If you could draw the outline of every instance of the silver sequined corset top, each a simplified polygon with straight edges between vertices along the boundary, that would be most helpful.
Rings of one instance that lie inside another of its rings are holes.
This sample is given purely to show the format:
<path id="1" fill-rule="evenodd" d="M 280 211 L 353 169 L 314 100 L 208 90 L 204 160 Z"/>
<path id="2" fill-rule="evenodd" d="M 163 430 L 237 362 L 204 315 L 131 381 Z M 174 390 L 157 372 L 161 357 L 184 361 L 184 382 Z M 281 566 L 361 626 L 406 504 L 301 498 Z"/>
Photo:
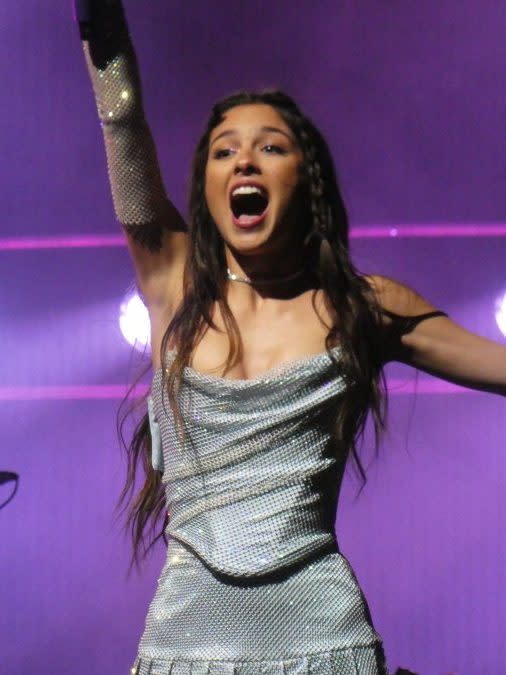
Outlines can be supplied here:
<path id="1" fill-rule="evenodd" d="M 345 389 L 345 382 L 327 352 L 283 364 L 256 379 L 233 380 L 199 373 L 189 367 L 185 368 L 179 399 L 185 427 L 184 448 L 179 439 L 167 395 L 162 396 L 162 370 L 158 370 L 154 377 L 149 404 L 154 466 L 162 471 L 170 520 L 165 533 L 192 548 L 211 569 L 232 576 L 251 577 L 270 573 L 299 563 L 327 550 L 337 550 L 333 525 L 337 500 L 345 459 L 333 437 L 336 413 Z M 339 356 L 337 346 L 332 353 Z"/>

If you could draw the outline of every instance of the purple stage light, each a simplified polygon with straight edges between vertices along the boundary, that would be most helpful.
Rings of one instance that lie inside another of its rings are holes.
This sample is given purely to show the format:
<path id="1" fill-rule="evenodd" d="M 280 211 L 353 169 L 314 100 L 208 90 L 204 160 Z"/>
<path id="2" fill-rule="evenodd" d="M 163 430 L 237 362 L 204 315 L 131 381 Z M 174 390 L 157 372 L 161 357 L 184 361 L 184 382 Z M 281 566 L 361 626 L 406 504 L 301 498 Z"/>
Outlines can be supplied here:
<path id="1" fill-rule="evenodd" d="M 364 225 L 352 227 L 350 231 L 350 239 L 403 238 L 461 238 L 506 237 L 506 223 L 478 223 L 474 224 L 444 223 L 422 223 L 407 225 Z M 126 242 L 124 236 L 120 234 L 94 235 L 87 234 L 71 236 L 47 236 L 21 237 L 0 239 L 0 251 L 8 251 L 38 249 L 93 248 L 126 247 Z"/>
<path id="2" fill-rule="evenodd" d="M 497 325 L 505 337 L 506 335 L 506 292 L 500 297 L 499 297 L 496 303 L 496 314 L 495 314 Z"/>
<path id="3" fill-rule="evenodd" d="M 421 223 L 406 225 L 369 225 L 352 227 L 350 231 L 350 239 L 401 238 L 461 238 L 502 237 L 506 236 L 506 223 L 478 223 L 474 224 L 468 223 L 463 224 L 455 223 Z"/>
<path id="4" fill-rule="evenodd" d="M 0 251 L 34 250 L 78 248 L 125 247 L 126 243 L 122 235 L 85 235 L 75 236 L 59 236 L 12 238 L 0 239 Z"/>
<path id="5" fill-rule="evenodd" d="M 150 324 L 148 310 L 136 291 L 128 294 L 125 298 L 120 307 L 119 325 L 124 338 L 131 345 L 140 352 L 150 352 Z"/>
<path id="6" fill-rule="evenodd" d="M 132 391 L 129 384 L 111 385 L 56 385 L 0 386 L 0 401 L 73 400 L 121 400 L 125 398 L 137 398 L 146 395 L 149 390 L 149 386 L 144 384 L 137 384 Z M 444 395 L 451 394 L 460 394 L 469 395 L 481 393 L 461 386 L 433 378 L 422 378 L 417 381 L 394 378 L 388 378 L 387 385 L 390 396 L 402 396 L 414 394 Z"/>
<path id="7" fill-rule="evenodd" d="M 129 384 L 120 385 L 85 385 L 11 386 L 0 387 L 0 401 L 34 401 L 49 400 L 53 401 L 72 400 L 122 400 L 126 397 L 130 399 L 138 398 L 146 395 L 149 389 L 148 385 L 138 384 L 132 390 Z"/>

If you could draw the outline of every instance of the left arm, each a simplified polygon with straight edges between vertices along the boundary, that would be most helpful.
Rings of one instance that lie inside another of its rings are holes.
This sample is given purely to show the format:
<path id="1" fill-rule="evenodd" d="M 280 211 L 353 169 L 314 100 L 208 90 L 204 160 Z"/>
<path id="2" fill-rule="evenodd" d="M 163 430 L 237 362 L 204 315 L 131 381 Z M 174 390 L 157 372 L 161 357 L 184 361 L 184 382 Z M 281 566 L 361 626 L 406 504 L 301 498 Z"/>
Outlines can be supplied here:
<path id="1" fill-rule="evenodd" d="M 506 345 L 487 339 L 469 331 L 445 316 L 436 316 L 422 321 L 411 331 L 402 335 L 391 360 L 397 360 L 413 366 L 430 374 L 462 386 L 506 396 Z M 413 316 L 428 313 L 437 309 L 415 291 L 401 283 L 383 276 L 374 275 L 367 278 L 382 308 L 403 317 Z M 385 318 L 386 328 L 391 323 L 392 319 Z"/>

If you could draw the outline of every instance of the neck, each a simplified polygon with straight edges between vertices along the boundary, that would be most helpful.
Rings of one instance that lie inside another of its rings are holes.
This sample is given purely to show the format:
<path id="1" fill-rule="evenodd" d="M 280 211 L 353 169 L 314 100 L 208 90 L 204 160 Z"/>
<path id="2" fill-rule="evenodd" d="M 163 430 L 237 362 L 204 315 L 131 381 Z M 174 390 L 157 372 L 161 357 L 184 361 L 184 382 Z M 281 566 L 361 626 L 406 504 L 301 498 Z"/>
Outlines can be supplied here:
<path id="1" fill-rule="evenodd" d="M 227 276 L 229 280 L 241 283 L 245 283 L 251 286 L 264 286 L 278 284 L 284 284 L 293 281 L 304 274 L 304 267 L 293 273 L 283 276 L 276 276 L 268 278 L 256 278 L 252 279 L 245 276 L 244 277 L 234 273 L 227 266 Z"/>
<path id="2" fill-rule="evenodd" d="M 228 268 L 225 272 L 228 281 L 229 291 L 233 296 L 255 305 L 269 299 L 289 299 L 295 297 L 308 290 L 320 287 L 315 273 L 301 261 L 298 265 L 262 265 L 261 271 L 257 265 L 252 265 L 249 260 L 241 264 L 234 258 L 227 256 Z"/>

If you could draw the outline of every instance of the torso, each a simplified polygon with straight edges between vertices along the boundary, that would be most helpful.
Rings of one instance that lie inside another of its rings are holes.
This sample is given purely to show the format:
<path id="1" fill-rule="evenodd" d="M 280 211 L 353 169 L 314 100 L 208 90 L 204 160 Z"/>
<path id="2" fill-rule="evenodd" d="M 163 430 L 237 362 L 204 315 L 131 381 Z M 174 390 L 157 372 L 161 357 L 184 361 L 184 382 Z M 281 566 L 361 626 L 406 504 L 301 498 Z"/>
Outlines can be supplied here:
<path id="1" fill-rule="evenodd" d="M 188 365 L 198 372 L 231 379 L 253 379 L 283 363 L 321 353 L 326 350 L 325 340 L 334 321 L 321 290 L 312 289 L 288 300 L 271 300 L 261 309 L 253 311 L 230 303 L 230 307 L 239 327 L 242 350 L 242 357 L 225 372 L 225 367 L 230 345 L 224 322 L 218 306 L 214 307 L 212 315 L 218 330 L 207 328 L 201 340 L 197 345 Z M 152 325 L 152 343 L 153 365 L 157 369 L 160 365 L 160 347 L 163 336 L 170 320 L 170 312 L 151 313 Z M 168 345 L 172 349 L 177 349 L 177 345 Z"/>

